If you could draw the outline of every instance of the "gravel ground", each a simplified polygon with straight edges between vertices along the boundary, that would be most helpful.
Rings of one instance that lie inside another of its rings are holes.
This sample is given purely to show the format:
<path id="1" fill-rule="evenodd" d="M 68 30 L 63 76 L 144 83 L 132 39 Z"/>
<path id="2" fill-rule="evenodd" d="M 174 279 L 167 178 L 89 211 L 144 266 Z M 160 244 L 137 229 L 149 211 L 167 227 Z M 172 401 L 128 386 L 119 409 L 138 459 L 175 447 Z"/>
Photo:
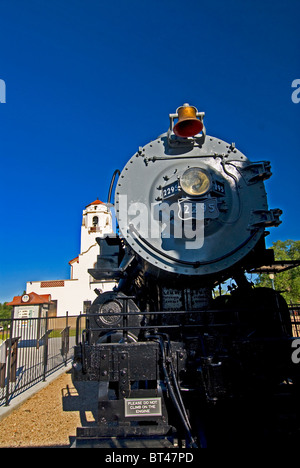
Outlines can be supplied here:
<path id="1" fill-rule="evenodd" d="M 19 407 L 5 417 L 0 423 L 0 448 L 26 447 L 69 448 L 76 434 L 76 428 L 83 425 L 91 425 L 95 424 L 95 406 L 97 393 L 97 389 L 93 383 L 76 383 L 76 388 L 72 381 L 70 371 L 61 375 L 47 386 L 27 400 Z"/>
<path id="2" fill-rule="evenodd" d="M 97 416 L 98 392 L 98 382 L 72 382 L 70 370 L 59 376 L 45 387 L 36 393 L 2 419 L 0 423 L 0 448 L 32 447 L 55 448 L 70 448 L 74 442 L 77 427 L 95 425 Z M 299 440 L 300 430 L 297 425 L 295 433 L 289 434 L 293 427 L 288 424 L 286 428 L 281 425 L 281 433 L 289 440 L 295 441 Z"/>

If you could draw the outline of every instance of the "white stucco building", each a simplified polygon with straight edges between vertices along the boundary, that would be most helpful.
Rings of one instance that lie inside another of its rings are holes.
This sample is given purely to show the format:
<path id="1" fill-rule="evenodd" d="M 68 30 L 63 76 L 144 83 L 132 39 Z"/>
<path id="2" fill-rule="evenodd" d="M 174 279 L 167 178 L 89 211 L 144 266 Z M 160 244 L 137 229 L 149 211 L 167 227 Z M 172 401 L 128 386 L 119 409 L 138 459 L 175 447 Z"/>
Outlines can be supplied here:
<path id="1" fill-rule="evenodd" d="M 39 295 L 51 294 L 51 302 L 56 302 L 56 312 L 57 316 L 65 315 L 67 311 L 71 315 L 78 315 L 86 311 L 86 307 L 97 297 L 94 289 L 100 289 L 102 292 L 111 290 L 115 283 L 113 282 L 100 282 L 95 280 L 87 271 L 95 266 L 100 250 L 96 238 L 113 232 L 112 225 L 112 216 L 110 210 L 106 204 L 97 199 L 88 205 L 83 211 L 81 233 L 80 252 L 78 256 L 69 262 L 71 270 L 70 275 L 70 279 L 63 279 L 44 281 L 33 281 L 27 282 L 26 289 L 27 294 L 33 292 Z"/>

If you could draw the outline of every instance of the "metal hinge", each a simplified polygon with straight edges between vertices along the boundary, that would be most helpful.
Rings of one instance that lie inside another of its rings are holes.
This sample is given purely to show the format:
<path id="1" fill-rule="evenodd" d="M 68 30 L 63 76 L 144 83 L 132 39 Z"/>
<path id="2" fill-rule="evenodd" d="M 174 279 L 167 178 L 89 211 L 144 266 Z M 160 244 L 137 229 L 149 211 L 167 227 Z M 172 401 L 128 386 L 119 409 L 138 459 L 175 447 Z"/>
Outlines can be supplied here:
<path id="1" fill-rule="evenodd" d="M 123 352 L 118 353 L 119 367 L 119 390 L 122 397 L 129 397 L 130 391 L 129 370 L 129 359 L 128 352 L 121 351 Z"/>

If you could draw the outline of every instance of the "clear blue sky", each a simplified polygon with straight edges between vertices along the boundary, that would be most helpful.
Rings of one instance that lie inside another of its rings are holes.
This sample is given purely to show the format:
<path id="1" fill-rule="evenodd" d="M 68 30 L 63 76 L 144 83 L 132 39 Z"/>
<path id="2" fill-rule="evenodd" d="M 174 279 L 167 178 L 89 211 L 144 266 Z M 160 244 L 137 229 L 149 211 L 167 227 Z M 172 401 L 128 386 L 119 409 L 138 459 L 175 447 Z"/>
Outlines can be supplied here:
<path id="1" fill-rule="evenodd" d="M 6 103 L 0 103 L 0 153 L 1 161 L 0 302 L 6 301 L 23 292 L 27 281 L 69 278 L 69 260 L 78 255 L 82 209 L 98 197 L 106 202 L 111 175 L 116 168 L 122 169 L 126 162 L 138 148 L 168 129 L 168 115 L 185 102 L 195 105 L 199 111 L 204 111 L 207 133 L 236 144 L 251 160 L 271 160 L 273 177 L 266 183 L 270 208 L 281 208 L 284 212 L 281 226 L 273 229 L 267 240 L 269 245 L 276 240 L 299 239 L 300 121 L 300 105 L 292 102 L 292 81 L 300 78 L 300 0 L 226 0 L 153 0 L 149 1 L 139 0 L 0 0 L 0 78 L 6 83 Z"/>

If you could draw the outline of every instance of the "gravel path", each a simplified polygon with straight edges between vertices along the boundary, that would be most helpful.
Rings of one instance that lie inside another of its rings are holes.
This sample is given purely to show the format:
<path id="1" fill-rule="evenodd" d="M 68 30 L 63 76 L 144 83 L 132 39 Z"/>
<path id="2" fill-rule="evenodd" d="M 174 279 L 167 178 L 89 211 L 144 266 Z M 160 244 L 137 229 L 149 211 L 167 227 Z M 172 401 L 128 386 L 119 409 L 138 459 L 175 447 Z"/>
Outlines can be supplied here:
<path id="1" fill-rule="evenodd" d="M 98 382 L 72 382 L 70 370 L 62 374 L 15 409 L 0 421 L 0 448 L 31 447 L 58 448 L 70 448 L 74 442 L 77 427 L 95 425 L 97 416 L 98 392 Z M 296 431 L 291 433 L 291 440 L 296 443 L 299 438 L 300 431 L 297 425 Z M 289 431 L 281 432 L 281 436 L 284 435 L 289 440 L 289 432 L 294 428 L 290 426 L 284 426 L 282 430 L 289 428 Z"/>
<path id="2" fill-rule="evenodd" d="M 71 379 L 71 375 L 68 371 L 60 376 L 43 389 L 34 395 L 26 401 L 19 407 L 5 417 L 0 423 L 0 448 L 23 447 L 54 447 L 69 448 L 76 434 L 76 428 L 82 425 L 82 421 L 86 425 L 95 424 L 95 400 L 97 389 L 93 386 L 84 388 L 85 384 L 81 383 L 75 387 Z"/>

